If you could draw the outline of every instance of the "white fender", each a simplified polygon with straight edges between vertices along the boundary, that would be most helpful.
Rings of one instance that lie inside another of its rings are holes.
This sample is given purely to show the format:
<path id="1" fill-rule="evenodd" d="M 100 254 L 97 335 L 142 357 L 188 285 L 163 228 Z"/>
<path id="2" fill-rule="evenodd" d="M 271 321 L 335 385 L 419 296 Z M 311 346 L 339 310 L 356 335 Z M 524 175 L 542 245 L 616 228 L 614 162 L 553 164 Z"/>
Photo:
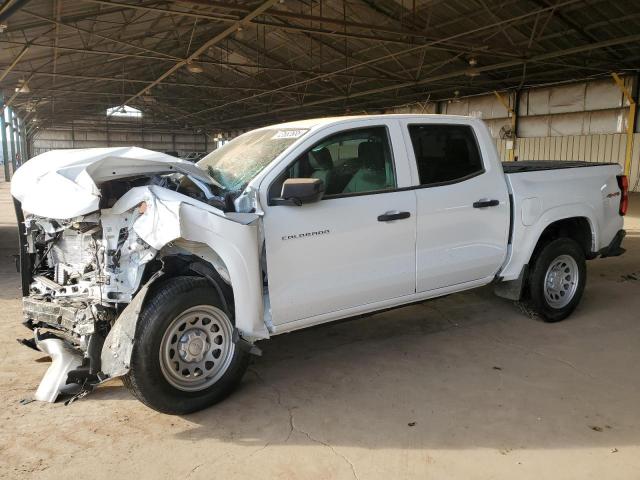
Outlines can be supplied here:
<path id="1" fill-rule="evenodd" d="M 143 213 L 134 221 L 133 229 L 140 238 L 158 251 L 177 239 L 207 245 L 224 264 L 234 293 L 236 327 L 243 339 L 250 342 L 270 337 L 264 322 L 264 316 L 260 259 L 260 246 L 258 226 L 258 215 L 247 213 L 227 213 L 179 193 L 156 186 L 145 186 L 132 189 L 119 199 L 108 213 L 118 215 L 125 215 L 144 203 Z M 114 344 L 120 368 L 102 372 L 110 376 L 124 375 L 128 369 L 133 339 L 125 334 L 104 343 L 103 354 L 113 355 Z M 133 320 L 128 319 L 129 331 L 135 331 L 139 308 Z M 111 330 L 118 332 L 119 318 Z M 136 302 L 137 297 L 144 293 L 140 292 L 133 298 L 132 305 Z M 112 352 L 104 352 L 110 345 Z"/>
<path id="2" fill-rule="evenodd" d="M 511 250 L 510 255 L 502 271 L 501 275 L 504 280 L 512 280 L 518 278 L 523 266 L 529 262 L 537 243 L 545 229 L 553 223 L 561 220 L 573 218 L 584 218 L 588 221 L 591 232 L 591 249 L 596 251 L 599 244 L 598 234 L 599 230 L 596 218 L 596 212 L 589 203 L 573 203 L 550 208 L 539 213 L 535 219 L 531 219 L 531 211 L 524 211 L 520 205 L 514 205 L 515 217 L 514 232 L 512 243 L 518 247 Z M 522 219 L 523 215 L 531 225 L 524 227 Z M 526 203 L 522 206 L 526 208 Z"/>

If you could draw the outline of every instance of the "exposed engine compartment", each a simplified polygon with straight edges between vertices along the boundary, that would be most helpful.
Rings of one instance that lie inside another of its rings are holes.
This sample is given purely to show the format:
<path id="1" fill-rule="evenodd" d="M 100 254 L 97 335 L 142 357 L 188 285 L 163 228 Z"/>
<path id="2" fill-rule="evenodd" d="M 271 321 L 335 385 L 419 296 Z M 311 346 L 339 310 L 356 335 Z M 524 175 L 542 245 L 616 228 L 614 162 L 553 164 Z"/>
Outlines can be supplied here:
<path id="1" fill-rule="evenodd" d="M 112 208 L 120 198 L 133 188 L 153 185 L 204 199 L 205 193 L 190 181 L 181 182 L 178 174 L 141 176 L 104 182 L 101 186 L 100 210 L 70 219 L 55 219 L 29 214 L 23 219 L 23 250 L 28 259 L 21 267 L 28 266 L 29 272 L 23 272 L 23 283 L 28 281 L 28 290 L 23 297 L 23 313 L 26 326 L 34 331 L 34 339 L 21 341 L 29 346 L 44 351 L 58 351 L 59 360 L 54 374 L 46 374 L 35 398 L 53 402 L 60 390 L 69 393 L 86 392 L 107 377 L 101 377 L 101 352 L 108 334 L 118 317 L 131 301 L 143 282 L 161 268 L 162 262 L 154 261 L 158 251 L 137 235 L 133 227 L 137 219 L 147 211 L 147 204 L 143 201 L 124 212 L 113 213 Z M 61 372 L 59 366 L 65 363 L 74 370 Z"/>
<path id="2" fill-rule="evenodd" d="M 136 186 L 156 185 L 181 191 L 180 183 L 169 176 L 155 175 L 107 182 L 101 186 L 101 210 L 84 216 L 62 220 L 46 218 L 34 215 L 27 215 L 24 220 L 26 251 L 30 258 L 31 265 L 29 295 L 23 298 L 25 316 L 35 327 L 56 329 L 61 332 L 81 350 L 86 352 L 90 335 L 97 334 L 104 338 L 118 314 L 126 304 L 130 302 L 141 283 L 148 263 L 155 258 L 157 251 L 137 235 L 132 227 L 138 217 L 146 212 L 145 202 L 121 215 L 112 214 L 111 208 L 120 197 Z M 146 273 L 147 277 L 160 268 L 157 264 Z"/>
<path id="3" fill-rule="evenodd" d="M 261 299 L 257 216 L 255 212 L 255 192 L 251 190 L 227 192 L 197 166 L 152 152 L 132 147 L 124 149 L 102 149 L 64 152 L 64 156 L 46 153 L 26 163 L 14 176 L 12 189 L 20 233 L 19 269 L 22 281 L 24 325 L 33 331 L 33 338 L 19 341 L 52 357 L 53 361 L 38 388 L 34 399 L 51 402 L 61 393 L 83 396 L 105 380 L 128 373 L 136 334 L 136 325 L 147 294 L 159 278 L 184 275 L 200 275 L 214 285 L 219 295 L 233 300 L 229 266 L 247 288 L 237 292 L 239 296 Z M 237 341 L 244 335 L 251 340 L 269 336 L 262 318 L 262 303 L 240 302 L 235 313 L 240 317 Z M 248 316 L 243 311 L 245 305 L 256 312 Z M 239 249 L 248 253 L 237 259 Z"/>
<path id="4" fill-rule="evenodd" d="M 102 267 L 105 263 L 105 251 L 101 226 L 96 215 L 92 218 L 84 218 L 64 223 L 32 216 L 27 217 L 24 222 L 27 241 L 27 252 L 32 258 L 32 281 L 29 287 L 29 295 L 23 298 L 25 317 L 36 326 L 61 330 L 76 344 L 83 347 L 83 337 L 101 330 L 105 335 L 111 318 L 115 316 L 111 309 L 102 304 L 102 286 L 107 282 Z"/>

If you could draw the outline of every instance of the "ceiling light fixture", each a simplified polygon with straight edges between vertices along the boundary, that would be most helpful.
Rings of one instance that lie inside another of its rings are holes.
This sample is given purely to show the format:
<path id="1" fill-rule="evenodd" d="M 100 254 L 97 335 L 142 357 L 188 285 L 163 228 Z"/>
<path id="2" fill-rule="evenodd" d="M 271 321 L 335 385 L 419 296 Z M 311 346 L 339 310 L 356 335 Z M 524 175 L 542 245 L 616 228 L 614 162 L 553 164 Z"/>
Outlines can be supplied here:
<path id="1" fill-rule="evenodd" d="M 203 72 L 203 68 L 200 65 L 192 63 L 193 62 L 187 62 L 187 70 L 191 73 L 198 74 Z"/>
<path id="2" fill-rule="evenodd" d="M 15 92 L 20 93 L 30 93 L 31 91 L 25 79 L 20 79 L 15 89 Z"/>

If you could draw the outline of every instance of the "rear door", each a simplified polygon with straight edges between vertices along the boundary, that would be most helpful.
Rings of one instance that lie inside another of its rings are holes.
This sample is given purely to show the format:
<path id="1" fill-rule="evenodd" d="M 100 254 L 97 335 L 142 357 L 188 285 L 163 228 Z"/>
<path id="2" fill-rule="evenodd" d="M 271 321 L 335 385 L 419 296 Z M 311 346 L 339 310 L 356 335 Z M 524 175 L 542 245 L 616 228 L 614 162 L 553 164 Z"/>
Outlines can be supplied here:
<path id="1" fill-rule="evenodd" d="M 415 190 L 417 201 L 416 272 L 416 292 L 423 292 L 493 277 L 506 257 L 507 250 L 510 210 L 507 187 L 499 162 L 487 161 L 496 151 L 486 146 L 482 151 L 474 129 L 466 123 L 452 124 L 430 123 L 408 120 L 402 120 L 403 129 L 413 169 Z"/>
<path id="2" fill-rule="evenodd" d="M 279 196 L 282 183 L 286 178 L 320 177 L 325 183 L 326 195 L 319 202 L 297 206 L 268 205 L 267 198 L 264 221 L 269 294 L 273 324 L 278 325 L 319 317 L 330 319 L 349 309 L 415 293 L 416 200 L 413 190 L 398 191 L 398 187 L 409 187 L 411 179 L 403 136 L 397 121 L 368 120 L 332 127 L 318 134 L 292 154 L 292 160 L 271 178 L 266 178 L 269 198 Z"/>

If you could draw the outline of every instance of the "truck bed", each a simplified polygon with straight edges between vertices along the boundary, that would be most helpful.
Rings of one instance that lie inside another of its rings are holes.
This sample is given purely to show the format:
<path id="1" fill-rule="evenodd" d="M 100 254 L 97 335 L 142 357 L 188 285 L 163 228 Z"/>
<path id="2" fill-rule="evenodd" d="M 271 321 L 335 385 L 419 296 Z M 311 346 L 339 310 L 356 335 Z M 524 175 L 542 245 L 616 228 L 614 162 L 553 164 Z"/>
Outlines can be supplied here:
<path id="1" fill-rule="evenodd" d="M 551 170 L 575 168 L 592 167 L 596 166 L 615 165 L 611 163 L 597 162 L 575 161 L 551 160 L 532 160 L 528 161 L 516 161 L 502 162 L 504 173 L 510 174 L 517 173 L 537 171 Z"/>
<path id="2" fill-rule="evenodd" d="M 527 263 L 544 229 L 556 219 L 569 218 L 587 218 L 591 230 L 589 252 L 597 252 L 608 246 L 622 226 L 621 217 L 618 212 L 620 203 L 620 195 L 610 195 L 619 192 L 617 176 L 622 174 L 622 167 L 616 163 L 606 163 L 571 161 L 520 161 L 504 163 L 503 167 L 512 203 L 513 214 L 511 243 L 515 246 L 502 272 L 503 278 L 514 279 L 520 274 L 522 266 Z"/>

